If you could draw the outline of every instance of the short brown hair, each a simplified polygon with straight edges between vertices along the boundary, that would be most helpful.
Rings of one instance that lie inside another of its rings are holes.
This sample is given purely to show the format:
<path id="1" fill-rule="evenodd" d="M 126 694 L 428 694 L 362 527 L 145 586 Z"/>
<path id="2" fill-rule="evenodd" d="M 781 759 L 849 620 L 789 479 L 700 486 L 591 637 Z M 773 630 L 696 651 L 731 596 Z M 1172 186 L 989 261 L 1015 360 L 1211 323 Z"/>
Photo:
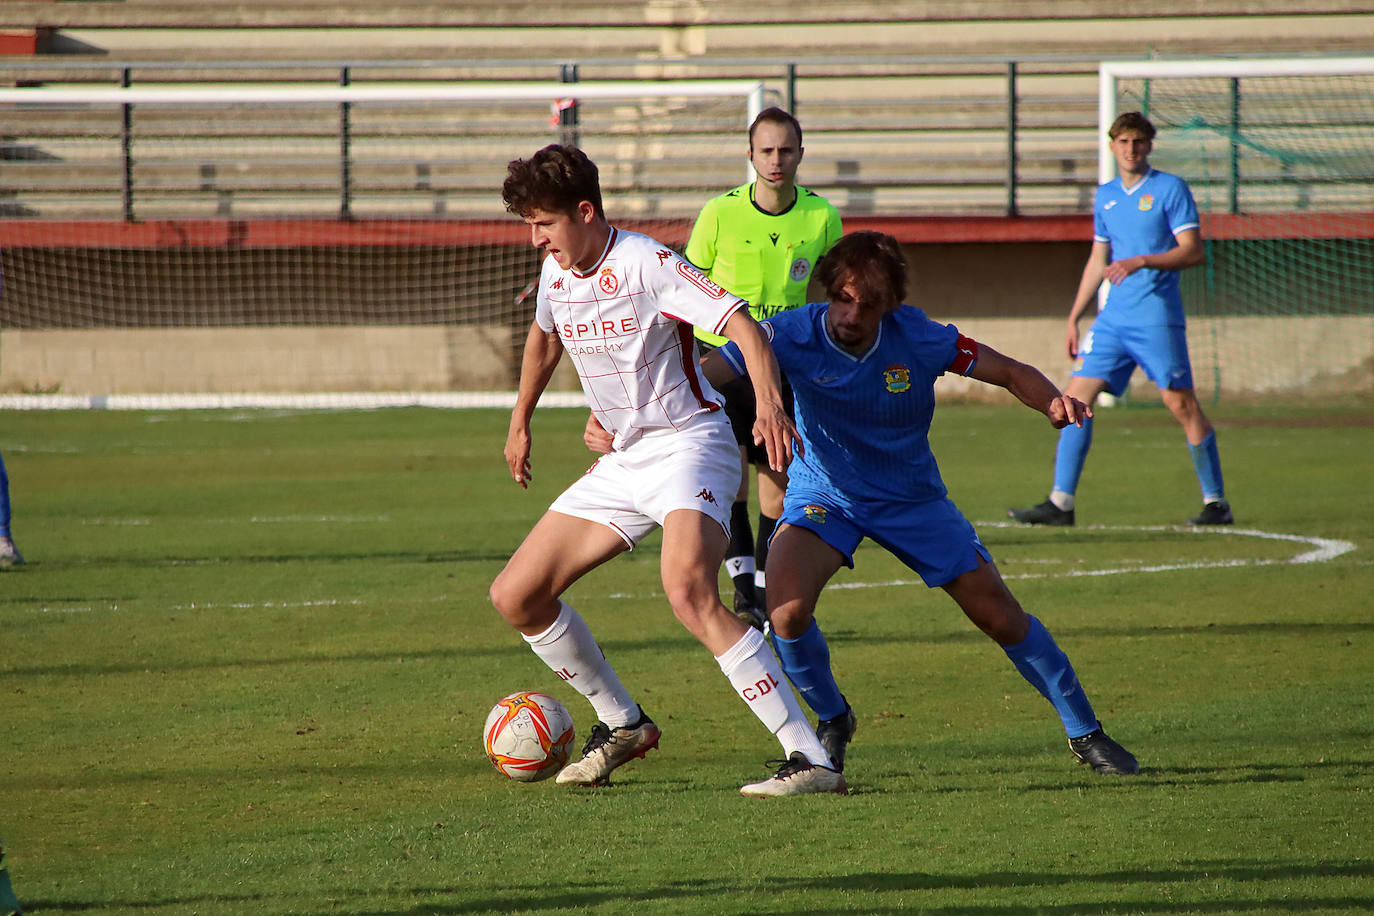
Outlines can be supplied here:
<path id="1" fill-rule="evenodd" d="M 1115 119 L 1108 132 L 1109 138 L 1114 139 L 1123 132 L 1129 130 L 1140 133 L 1147 140 L 1152 141 L 1156 134 L 1156 129 L 1150 120 L 1138 111 L 1124 112 Z"/>
<path id="2" fill-rule="evenodd" d="M 536 210 L 573 214 L 583 200 L 592 203 L 598 217 L 604 218 L 598 168 L 582 150 L 554 143 L 541 149 L 528 159 L 513 159 L 508 165 L 508 173 L 503 185 L 502 197 L 508 211 L 524 217 Z"/>
<path id="3" fill-rule="evenodd" d="M 867 301 L 885 301 L 891 309 L 905 301 L 907 289 L 906 261 L 899 242 L 890 235 L 874 231 L 858 231 L 842 237 L 821 260 L 816 273 L 817 279 L 832 298 L 848 284 L 853 284 L 861 298 Z"/>
<path id="4" fill-rule="evenodd" d="M 754 119 L 750 125 L 748 133 L 750 150 L 753 151 L 753 141 L 757 127 L 762 123 L 772 123 L 790 127 L 794 131 L 798 147 L 802 147 L 802 129 L 798 120 L 790 113 L 779 107 L 773 106 L 762 110 Z"/>

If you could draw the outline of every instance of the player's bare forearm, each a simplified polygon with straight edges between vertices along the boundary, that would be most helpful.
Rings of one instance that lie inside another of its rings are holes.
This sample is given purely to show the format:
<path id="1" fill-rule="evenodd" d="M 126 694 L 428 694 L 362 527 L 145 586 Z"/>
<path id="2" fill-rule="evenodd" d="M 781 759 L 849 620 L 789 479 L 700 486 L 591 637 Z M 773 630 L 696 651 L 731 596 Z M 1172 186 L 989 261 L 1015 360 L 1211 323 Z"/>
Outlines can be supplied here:
<path id="1" fill-rule="evenodd" d="M 730 317 L 723 329 L 723 333 L 738 346 L 755 393 L 756 419 L 753 432 L 755 442 L 764 446 L 768 456 L 770 468 L 782 472 L 791 461 L 794 443 L 800 452 L 801 441 L 793 423 L 787 415 L 781 391 L 781 374 L 775 356 L 763 330 L 744 308 L 740 308 Z"/>
<path id="2" fill-rule="evenodd" d="M 1008 357 L 980 342 L 978 350 L 978 359 L 968 376 L 1006 389 L 1025 405 L 1045 415 L 1057 430 L 1071 423 L 1081 426 L 1084 419 L 1092 416 L 1091 408 L 1074 397 L 1064 394 L 1041 371 L 1030 365 Z"/>
<path id="3" fill-rule="evenodd" d="M 505 457 L 514 481 L 526 488 L 532 477 L 529 458 L 531 450 L 530 422 L 535 408 L 562 355 L 562 346 L 555 333 L 543 331 L 536 323 L 532 323 L 522 358 L 521 376 L 515 404 L 512 412 L 505 449 Z"/>
<path id="4" fill-rule="evenodd" d="M 1083 315 L 1096 300 L 1110 257 L 1110 246 L 1106 243 L 1094 241 L 1088 261 L 1085 265 L 1075 297 L 1069 313 L 1065 334 L 1065 351 L 1070 360 L 1076 359 L 1079 354 L 1081 334 L 1079 325 Z"/>

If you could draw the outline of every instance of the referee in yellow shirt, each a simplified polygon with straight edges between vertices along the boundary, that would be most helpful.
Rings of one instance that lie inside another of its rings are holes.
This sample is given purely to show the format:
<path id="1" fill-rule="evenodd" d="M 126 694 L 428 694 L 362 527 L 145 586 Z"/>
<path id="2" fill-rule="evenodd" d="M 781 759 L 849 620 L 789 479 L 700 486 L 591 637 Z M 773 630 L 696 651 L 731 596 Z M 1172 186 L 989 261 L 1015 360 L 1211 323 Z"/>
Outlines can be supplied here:
<path id="1" fill-rule="evenodd" d="M 760 320 L 806 303 L 808 282 L 817 262 L 843 234 L 838 210 L 821 196 L 795 184 L 803 153 L 801 124 L 788 112 L 772 106 L 759 113 L 750 126 L 748 156 L 757 178 L 710 200 L 700 212 L 685 251 L 685 257 L 731 293 L 746 300 L 754 317 Z M 753 444 L 751 432 L 755 417 L 753 390 L 743 378 L 722 389 L 744 465 L 740 488 L 732 508 L 732 532 L 725 566 L 735 584 L 734 611 L 741 619 L 762 630 L 765 624 L 764 573 L 768 543 L 781 510 L 787 474 L 770 469 L 762 449 Z M 757 467 L 760 511 L 757 534 L 752 529 L 748 509 L 750 463 Z M 695 334 L 705 347 L 723 344 L 724 339 L 698 328 Z M 784 394 L 791 414 L 791 389 L 785 385 Z"/>

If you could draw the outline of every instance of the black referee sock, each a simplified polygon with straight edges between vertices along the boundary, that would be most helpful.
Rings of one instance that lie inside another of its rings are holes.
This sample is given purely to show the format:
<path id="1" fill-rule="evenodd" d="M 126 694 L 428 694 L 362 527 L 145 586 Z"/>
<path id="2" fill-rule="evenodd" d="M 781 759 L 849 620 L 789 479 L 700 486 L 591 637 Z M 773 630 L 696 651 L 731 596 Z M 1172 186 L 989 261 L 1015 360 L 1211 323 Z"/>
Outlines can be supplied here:
<path id="1" fill-rule="evenodd" d="M 750 521 L 747 501 L 737 501 L 732 504 L 731 517 L 731 534 L 727 551 L 726 568 L 734 583 L 735 589 L 747 600 L 752 603 L 755 595 L 754 581 L 756 566 L 754 556 L 754 539 Z"/>
<path id="2" fill-rule="evenodd" d="M 758 520 L 758 532 L 755 547 L 755 560 L 757 573 L 755 577 L 755 591 L 762 602 L 764 583 L 761 579 L 766 566 L 770 540 L 777 525 L 777 519 L 760 513 Z"/>

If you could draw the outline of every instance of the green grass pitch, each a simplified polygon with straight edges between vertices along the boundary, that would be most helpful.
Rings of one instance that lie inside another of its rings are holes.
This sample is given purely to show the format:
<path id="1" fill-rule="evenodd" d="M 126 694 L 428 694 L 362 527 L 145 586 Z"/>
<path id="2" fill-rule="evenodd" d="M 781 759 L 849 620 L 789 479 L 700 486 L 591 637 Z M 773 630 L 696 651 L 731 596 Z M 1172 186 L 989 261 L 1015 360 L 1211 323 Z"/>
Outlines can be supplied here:
<path id="1" fill-rule="evenodd" d="M 657 581 L 658 537 L 592 574 L 570 592 L 627 684 L 664 729 L 661 750 L 619 772 L 610 787 L 585 792 L 503 780 L 483 757 L 478 733 L 489 706 L 512 689 L 538 688 L 564 699 L 585 736 L 591 711 L 501 623 L 485 597 L 488 583 L 556 493 L 587 466 L 576 409 L 538 413 L 531 492 L 510 483 L 501 456 L 508 416 L 501 411 L 0 413 L 0 446 L 12 478 L 15 535 L 30 564 L 0 573 L 0 820 L 15 890 L 30 913 L 45 914 L 932 913 L 946 915 L 1371 913 L 1374 896 L 1374 409 L 1215 408 L 1236 531 L 1191 531 L 1181 524 L 1199 505 L 1182 433 L 1161 408 L 1104 410 L 1079 500 L 1079 528 L 1049 531 L 1003 526 L 1006 506 L 1039 502 L 1048 487 L 1055 433 L 1026 409 L 950 404 L 939 409 L 932 439 L 953 498 L 978 527 L 1023 605 L 1044 620 L 1072 659 L 1107 729 L 1141 758 L 1139 778 L 1103 778 L 1073 764 L 1052 711 L 948 599 L 872 546 L 821 600 L 836 672 L 860 719 L 846 767 L 852 795 L 763 801 L 740 799 L 737 786 L 762 777 L 779 748 L 729 689 L 712 658 L 674 622 Z"/>

